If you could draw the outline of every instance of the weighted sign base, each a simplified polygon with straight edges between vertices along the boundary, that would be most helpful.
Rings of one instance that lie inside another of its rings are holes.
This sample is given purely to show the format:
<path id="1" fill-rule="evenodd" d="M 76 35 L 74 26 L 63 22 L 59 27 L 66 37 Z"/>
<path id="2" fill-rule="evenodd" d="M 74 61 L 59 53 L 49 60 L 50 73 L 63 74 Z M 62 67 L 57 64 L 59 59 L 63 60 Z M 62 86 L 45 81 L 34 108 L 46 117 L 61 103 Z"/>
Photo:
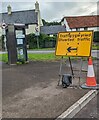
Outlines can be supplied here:
<path id="1" fill-rule="evenodd" d="M 98 84 L 95 86 L 88 86 L 85 84 L 81 85 L 81 88 L 86 89 L 88 89 L 99 90 L 99 84 Z"/>

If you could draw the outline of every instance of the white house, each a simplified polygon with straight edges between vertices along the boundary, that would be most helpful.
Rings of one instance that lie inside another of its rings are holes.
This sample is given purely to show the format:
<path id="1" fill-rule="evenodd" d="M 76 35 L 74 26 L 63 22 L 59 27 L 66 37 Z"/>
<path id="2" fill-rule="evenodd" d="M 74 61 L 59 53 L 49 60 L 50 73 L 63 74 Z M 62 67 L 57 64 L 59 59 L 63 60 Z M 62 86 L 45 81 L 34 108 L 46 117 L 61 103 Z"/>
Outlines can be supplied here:
<path id="1" fill-rule="evenodd" d="M 76 16 L 64 17 L 61 21 L 61 23 L 64 27 L 65 25 L 66 31 L 78 31 L 81 30 L 79 31 L 86 30 L 90 30 L 99 31 L 99 25 L 98 18 L 99 20 L 99 15 L 93 15 L 89 16 Z"/>

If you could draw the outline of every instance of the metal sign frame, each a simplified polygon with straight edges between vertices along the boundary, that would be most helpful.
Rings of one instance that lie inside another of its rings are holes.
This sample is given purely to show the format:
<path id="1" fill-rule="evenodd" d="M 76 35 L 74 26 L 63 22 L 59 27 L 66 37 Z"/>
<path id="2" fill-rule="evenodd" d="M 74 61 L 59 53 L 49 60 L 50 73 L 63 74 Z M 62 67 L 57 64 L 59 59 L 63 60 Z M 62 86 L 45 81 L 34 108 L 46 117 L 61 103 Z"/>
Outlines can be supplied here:
<path id="1" fill-rule="evenodd" d="M 57 85 L 59 86 L 62 78 L 62 71 L 63 63 L 63 59 L 64 59 L 62 55 L 60 62 L 59 76 L 58 83 Z M 83 58 L 81 56 L 80 62 L 80 66 L 78 72 L 79 70 L 78 74 L 79 84 L 79 86 L 73 86 L 76 87 L 80 87 L 80 82 L 82 70 L 83 62 Z M 74 75 L 74 72 L 71 59 L 72 58 L 68 57 L 69 63 L 70 65 L 71 75 L 73 79 L 77 76 Z"/>

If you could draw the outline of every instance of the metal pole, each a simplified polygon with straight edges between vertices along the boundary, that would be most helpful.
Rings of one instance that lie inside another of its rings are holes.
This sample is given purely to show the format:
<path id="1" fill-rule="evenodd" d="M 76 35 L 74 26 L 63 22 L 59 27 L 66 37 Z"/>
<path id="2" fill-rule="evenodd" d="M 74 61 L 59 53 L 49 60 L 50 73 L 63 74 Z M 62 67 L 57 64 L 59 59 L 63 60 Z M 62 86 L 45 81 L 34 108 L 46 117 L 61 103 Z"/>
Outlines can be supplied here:
<path id="1" fill-rule="evenodd" d="M 58 86 L 59 86 L 61 79 L 61 73 L 63 60 L 63 56 L 61 57 L 60 66 L 59 75 Z"/>
<path id="2" fill-rule="evenodd" d="M 37 47 L 39 50 L 39 40 L 37 35 Z"/>
<path id="3" fill-rule="evenodd" d="M 71 61 L 70 56 L 69 58 L 70 66 L 73 78 L 74 78 L 74 74 Z"/>
<path id="4" fill-rule="evenodd" d="M 6 33 L 5 28 L 3 28 L 3 32 L 4 38 L 4 50 L 7 50 L 6 43 Z"/>

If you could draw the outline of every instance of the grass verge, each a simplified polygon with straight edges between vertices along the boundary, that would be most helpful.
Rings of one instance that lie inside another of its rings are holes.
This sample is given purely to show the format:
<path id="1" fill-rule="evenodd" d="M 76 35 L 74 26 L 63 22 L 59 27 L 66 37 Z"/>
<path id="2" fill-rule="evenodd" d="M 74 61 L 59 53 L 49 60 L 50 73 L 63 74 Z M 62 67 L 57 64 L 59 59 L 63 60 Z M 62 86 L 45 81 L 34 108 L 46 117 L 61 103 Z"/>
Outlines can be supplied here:
<path id="1" fill-rule="evenodd" d="M 0 54 L 0 61 L 7 62 L 8 62 L 8 55 L 6 54 Z"/>
<path id="2" fill-rule="evenodd" d="M 92 50 L 99 50 L 99 45 L 93 45 L 92 48 Z"/>
<path id="3" fill-rule="evenodd" d="M 54 56 L 56 55 L 54 53 L 42 54 L 35 54 L 29 53 L 28 56 L 29 61 L 52 61 L 59 60 L 61 57 Z M 0 54 L 0 61 L 7 62 L 8 62 L 8 55 L 6 54 Z"/>
<path id="4" fill-rule="evenodd" d="M 50 61 L 59 60 L 61 57 L 54 56 L 56 55 L 54 53 L 42 54 L 31 54 L 33 53 L 29 54 L 28 55 L 29 60 L 34 61 Z"/>
<path id="5" fill-rule="evenodd" d="M 55 54 L 54 53 L 42 54 L 37 54 L 29 53 L 28 56 L 28 60 L 31 61 L 57 61 L 61 59 L 61 56 L 55 56 Z M 0 61 L 5 62 L 7 63 L 8 61 L 8 55 L 6 54 L 0 54 Z M 79 57 L 69 57 L 73 60 L 74 58 L 76 60 L 81 58 Z M 83 60 L 87 60 L 89 58 L 87 57 L 83 57 Z M 69 58 L 65 56 L 64 59 L 68 59 Z M 92 58 L 95 59 L 97 58 Z"/>

